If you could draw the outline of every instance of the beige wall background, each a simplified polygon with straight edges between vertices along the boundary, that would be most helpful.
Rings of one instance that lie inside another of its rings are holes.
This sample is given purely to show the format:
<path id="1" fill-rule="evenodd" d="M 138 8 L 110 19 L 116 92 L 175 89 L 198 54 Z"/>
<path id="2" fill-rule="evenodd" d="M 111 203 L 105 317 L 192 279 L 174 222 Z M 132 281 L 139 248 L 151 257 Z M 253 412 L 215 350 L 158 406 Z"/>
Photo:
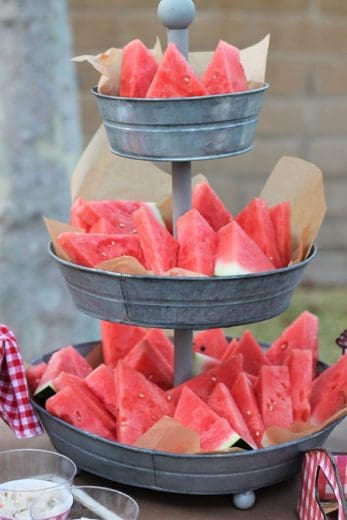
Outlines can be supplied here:
<path id="1" fill-rule="evenodd" d="M 254 149 L 246 155 L 225 160 L 201 162 L 194 165 L 194 169 L 207 174 L 212 184 L 232 211 L 237 212 L 249 199 L 257 194 L 273 166 L 282 155 L 295 155 L 311 161 L 318 165 L 324 173 L 328 212 L 318 240 L 319 254 L 306 276 L 305 283 L 334 284 L 347 283 L 347 38 L 347 0 L 196 0 L 197 15 L 190 31 L 190 47 L 194 50 L 212 50 L 221 38 L 242 48 L 254 43 L 270 32 L 271 38 L 267 78 L 271 87 L 266 94 L 257 132 Z M 70 0 L 69 5 L 74 44 L 73 54 L 100 52 L 112 46 L 119 47 L 139 36 L 149 47 L 157 34 L 165 45 L 165 33 L 156 16 L 157 0 Z M 82 126 L 86 143 L 101 122 L 93 99 L 88 90 L 97 81 L 98 75 L 84 63 L 77 66 Z"/>

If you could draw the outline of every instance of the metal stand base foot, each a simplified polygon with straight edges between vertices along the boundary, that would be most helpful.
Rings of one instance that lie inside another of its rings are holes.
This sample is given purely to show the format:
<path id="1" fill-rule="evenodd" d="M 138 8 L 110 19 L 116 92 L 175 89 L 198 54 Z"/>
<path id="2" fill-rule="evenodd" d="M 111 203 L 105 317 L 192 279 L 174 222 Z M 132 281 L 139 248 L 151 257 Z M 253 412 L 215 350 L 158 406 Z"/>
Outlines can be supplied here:
<path id="1" fill-rule="evenodd" d="M 236 494 L 234 494 L 232 499 L 233 501 L 234 506 L 239 509 L 246 510 L 252 508 L 254 505 L 256 500 L 256 496 L 254 492 L 252 491 L 247 491 L 247 492 Z"/>

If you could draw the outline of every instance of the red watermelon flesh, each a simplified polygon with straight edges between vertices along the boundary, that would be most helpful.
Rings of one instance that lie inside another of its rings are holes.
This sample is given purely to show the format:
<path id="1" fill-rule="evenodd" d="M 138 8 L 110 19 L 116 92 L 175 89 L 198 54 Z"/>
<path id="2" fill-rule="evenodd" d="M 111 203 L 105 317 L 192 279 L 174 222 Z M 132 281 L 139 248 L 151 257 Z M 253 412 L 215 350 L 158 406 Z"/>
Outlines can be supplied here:
<path id="1" fill-rule="evenodd" d="M 193 361 L 192 376 L 194 377 L 211 369 L 215 367 L 220 364 L 219 360 L 213 357 L 203 354 L 199 352 L 194 352 L 193 355 Z"/>
<path id="2" fill-rule="evenodd" d="M 25 373 L 29 389 L 30 389 L 31 393 L 34 393 L 42 376 L 45 371 L 47 367 L 47 363 L 43 362 L 40 363 L 35 365 L 32 365 L 27 368 L 26 367 Z"/>
<path id="3" fill-rule="evenodd" d="M 243 358 L 241 355 L 237 355 L 227 361 L 217 366 L 181 384 L 166 392 L 167 400 L 174 405 L 177 403 L 183 389 L 183 388 L 187 387 L 199 396 L 202 400 L 206 402 L 217 383 L 222 382 L 230 389 L 238 377 L 242 370 L 243 362 Z"/>
<path id="4" fill-rule="evenodd" d="M 86 390 L 86 392 L 88 392 L 88 388 L 86 388 L 86 385 L 83 379 L 77 375 L 62 371 L 53 379 L 52 383 L 51 383 L 56 391 L 57 392 L 67 386 L 80 385 L 82 384 Z"/>
<path id="5" fill-rule="evenodd" d="M 61 372 L 65 372 L 76 375 L 82 378 L 86 377 L 92 370 L 91 367 L 84 357 L 80 355 L 78 351 L 70 345 L 65 347 L 64 347 L 53 353 L 49 360 L 46 368 L 37 386 L 37 392 L 47 383 L 54 380 Z"/>
<path id="6" fill-rule="evenodd" d="M 283 266 L 288 266 L 291 260 L 292 251 L 291 253 L 292 246 L 291 233 L 291 207 L 290 202 L 284 201 L 270 208 L 269 209 L 271 220 L 275 231 L 277 246 L 283 261 Z"/>
<path id="7" fill-rule="evenodd" d="M 173 418 L 175 419 L 185 426 L 194 430 L 200 435 L 208 430 L 219 416 L 194 392 L 187 386 L 183 388 L 174 413 Z"/>
<path id="8" fill-rule="evenodd" d="M 291 395 L 291 388 L 288 366 L 263 366 L 260 372 L 256 391 L 260 408 L 262 419 L 265 427 L 276 426 L 286 428 L 293 422 L 293 415 Z"/>
<path id="9" fill-rule="evenodd" d="M 123 49 L 120 78 L 119 96 L 124 97 L 129 97 L 144 98 L 158 68 L 158 63 L 153 54 L 143 43 L 140 39 L 135 39 L 127 44 Z"/>
<path id="10" fill-rule="evenodd" d="M 70 215 L 70 224 L 73 226 L 80 228 L 85 231 L 88 232 L 90 227 L 81 217 L 79 213 L 83 211 L 84 205 L 85 205 L 87 201 L 85 201 L 82 197 L 78 197 L 73 203 L 71 206 Z"/>
<path id="11" fill-rule="evenodd" d="M 95 224 L 101 218 L 103 218 L 116 226 L 118 234 L 131 234 L 135 228 L 133 213 L 143 204 L 138 201 L 116 200 L 97 200 L 89 201 L 85 200 L 80 197 L 74 203 L 71 209 L 71 214 L 77 217 L 89 228 Z"/>
<path id="12" fill-rule="evenodd" d="M 83 398 L 92 409 L 95 409 L 98 416 L 109 430 L 115 432 L 115 418 L 108 409 L 105 404 L 106 395 L 101 398 L 92 390 L 87 383 L 86 379 L 82 379 L 81 377 L 71 374 L 62 371 L 51 383 L 58 393 L 63 389 L 67 387 L 74 388 L 82 400 Z"/>
<path id="13" fill-rule="evenodd" d="M 261 441 L 265 428 L 260 412 L 256 397 L 251 383 L 248 378 L 246 373 L 242 371 L 231 389 L 231 394 L 235 401 L 242 415 L 251 435 L 258 447 L 261 447 Z"/>
<path id="14" fill-rule="evenodd" d="M 312 410 L 310 418 L 310 423 L 315 424 L 320 424 L 330 418 L 334 414 L 343 408 L 347 405 L 347 389 L 345 388 L 344 390 L 338 389 L 331 390 L 329 393 L 321 395 L 319 400 L 316 406 Z"/>
<path id="15" fill-rule="evenodd" d="M 272 222 L 268 206 L 265 200 L 258 198 L 254 198 L 249 203 L 235 218 L 237 222 L 247 234 L 260 248 L 268 258 L 271 263 L 277 268 L 283 267 L 285 265 L 278 249 L 275 231 Z"/>
<path id="16" fill-rule="evenodd" d="M 102 347 L 104 362 L 111 367 L 115 367 L 119 359 L 123 358 L 131 349 L 135 345 L 144 337 L 148 329 L 140 327 L 109 322 L 107 321 L 100 321 L 101 329 Z"/>
<path id="17" fill-rule="evenodd" d="M 123 360 L 119 360 L 115 372 L 116 399 L 117 413 L 117 437 L 120 442 L 127 444 L 133 444 L 156 422 L 164 415 L 172 416 L 173 406 L 167 401 L 165 392 L 156 385 L 152 383 L 142 374 L 131 368 Z"/>
<path id="18" fill-rule="evenodd" d="M 313 369 L 315 375 L 316 366 L 318 359 L 318 336 L 319 322 L 318 317 L 308 311 L 304 311 L 291 323 L 273 343 L 266 354 L 267 358 L 272 365 L 287 365 L 289 354 L 292 349 L 307 349 L 311 350 L 313 358 Z"/>
<path id="19" fill-rule="evenodd" d="M 177 219 L 176 223 L 177 239 L 179 248 L 178 255 L 177 266 L 196 272 L 204 274 L 208 276 L 212 276 L 214 272 L 215 254 L 217 237 L 216 233 L 211 227 L 197 209 L 192 209 Z"/>
<path id="20" fill-rule="evenodd" d="M 222 40 L 220 40 L 204 75 L 203 82 L 209 94 L 219 94 L 244 91 L 248 91 L 248 85 L 246 76 L 240 60 L 240 52 L 238 48 L 229 44 Z"/>
<path id="21" fill-rule="evenodd" d="M 240 411 L 229 390 L 223 383 L 218 383 L 215 387 L 210 396 L 207 403 L 220 417 L 224 417 L 229 423 L 232 429 L 236 431 L 239 435 L 247 444 L 253 448 L 258 447 L 252 437 Z"/>
<path id="22" fill-rule="evenodd" d="M 144 338 L 136 345 L 132 348 L 124 358 L 124 361 L 131 367 L 144 375 L 149 380 L 157 385 L 164 390 L 172 388 L 173 384 L 173 366 L 169 364 L 166 358 L 161 354 L 159 350 L 154 347 L 151 342 Z"/>
<path id="23" fill-rule="evenodd" d="M 223 362 L 228 360 L 234 355 L 234 351 L 237 346 L 238 342 L 239 341 L 235 338 L 232 338 L 225 351 L 220 361 Z"/>
<path id="24" fill-rule="evenodd" d="M 97 367 L 86 377 L 85 382 L 90 390 L 103 404 L 108 411 L 115 417 L 117 416 L 116 409 L 115 384 L 113 371 L 111 367 L 106 365 L 102 363 Z"/>
<path id="25" fill-rule="evenodd" d="M 91 399 L 86 398 L 86 394 L 78 390 L 73 386 L 66 386 L 53 396 L 46 401 L 46 410 L 53 415 L 80 429 L 85 430 L 92 434 L 97 435 L 112 440 L 116 440 L 115 429 L 115 421 L 110 414 L 113 422 L 111 428 L 106 425 L 104 419 L 104 411 L 100 413 L 100 406 L 96 402 Z"/>
<path id="26" fill-rule="evenodd" d="M 154 328 L 146 329 L 145 335 L 142 340 L 148 342 L 168 361 L 169 365 L 173 367 L 174 363 L 174 348 L 173 344 L 163 330 Z"/>
<path id="27" fill-rule="evenodd" d="M 143 256 L 139 240 L 136 235 L 124 234 L 100 234 L 65 232 L 58 234 L 57 242 L 64 250 L 72 261 L 80 265 L 88 267 L 93 267 L 105 261 L 124 256 L 131 256 L 136 258 L 140 263 L 144 262 Z"/>
<path id="28" fill-rule="evenodd" d="M 340 357 L 336 363 L 325 370 L 313 381 L 311 395 L 311 401 L 312 413 L 318 405 L 322 396 L 327 395 L 327 396 L 340 391 L 345 391 L 347 387 L 347 354 Z"/>
<path id="29" fill-rule="evenodd" d="M 214 230 L 217 231 L 226 224 L 232 221 L 233 218 L 231 213 L 227 209 L 222 201 L 207 181 L 203 181 L 194 186 L 192 192 L 192 207 L 198 210 L 199 212 Z"/>
<path id="30" fill-rule="evenodd" d="M 235 444 L 239 441 L 240 437 L 236 431 L 232 429 L 228 421 L 222 417 L 218 417 L 213 423 L 208 430 L 202 433 L 200 439 L 200 445 L 201 451 L 209 452 L 226 450 Z"/>
<path id="31" fill-rule="evenodd" d="M 243 355 L 243 366 L 245 371 L 252 375 L 257 376 L 264 365 L 268 365 L 269 363 L 264 352 L 258 343 L 253 335 L 249 330 L 245 330 L 240 339 L 239 340 L 237 345 L 233 351 L 233 354 L 238 354 L 238 353 Z"/>
<path id="32" fill-rule="evenodd" d="M 176 266 L 177 262 L 177 257 L 178 245 L 176 241 L 164 226 L 158 221 L 150 210 L 147 207 L 143 206 L 134 212 L 135 223 L 144 257 L 144 263 L 146 268 L 159 274 L 164 272 L 171 268 Z"/>
<path id="33" fill-rule="evenodd" d="M 109 220 L 103 217 L 101 217 L 90 227 L 89 232 L 95 234 L 93 233 L 111 234 L 118 233 L 118 229 L 116 225 L 115 225 Z"/>
<path id="34" fill-rule="evenodd" d="M 215 268 L 215 276 L 240 275 L 259 272 L 273 271 L 275 267 L 259 247 L 243 230 L 236 221 L 232 221 L 217 232 L 217 244 Z"/>
<path id="35" fill-rule="evenodd" d="M 193 341 L 193 351 L 201 353 L 215 358 L 221 360 L 228 346 L 228 342 L 221 328 L 217 328 L 215 329 L 210 329 L 201 331 L 194 336 Z"/>
<path id="36" fill-rule="evenodd" d="M 182 54 L 172 42 L 167 47 L 156 73 L 146 95 L 147 98 L 172 98 L 198 96 L 206 95 L 207 92 L 204 86 Z"/>
<path id="37" fill-rule="evenodd" d="M 310 401 L 313 374 L 312 371 L 312 352 L 307 349 L 303 350 L 299 349 L 291 349 L 288 360 L 288 366 L 290 378 L 291 390 L 291 395 L 293 411 L 293 420 L 296 421 L 307 422 L 309 419 L 311 410 Z"/>

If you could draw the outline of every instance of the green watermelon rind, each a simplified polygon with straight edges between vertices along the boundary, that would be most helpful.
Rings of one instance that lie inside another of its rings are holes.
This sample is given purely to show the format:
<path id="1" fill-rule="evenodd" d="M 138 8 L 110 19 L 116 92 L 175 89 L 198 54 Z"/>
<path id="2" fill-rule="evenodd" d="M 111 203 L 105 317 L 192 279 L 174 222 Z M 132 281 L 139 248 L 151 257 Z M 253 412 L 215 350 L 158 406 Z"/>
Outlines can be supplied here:
<path id="1" fill-rule="evenodd" d="M 194 377 L 204 372 L 210 368 L 212 368 L 211 363 L 215 362 L 216 360 L 215 365 L 219 364 L 219 361 L 212 357 L 207 355 L 200 352 L 194 352 L 193 354 L 192 377 Z"/>
<path id="2" fill-rule="evenodd" d="M 42 387 L 37 388 L 33 395 L 33 396 L 39 403 L 43 404 L 45 403 L 47 399 L 56 394 L 57 391 L 52 382 L 52 380 L 51 380 L 40 386 Z"/>

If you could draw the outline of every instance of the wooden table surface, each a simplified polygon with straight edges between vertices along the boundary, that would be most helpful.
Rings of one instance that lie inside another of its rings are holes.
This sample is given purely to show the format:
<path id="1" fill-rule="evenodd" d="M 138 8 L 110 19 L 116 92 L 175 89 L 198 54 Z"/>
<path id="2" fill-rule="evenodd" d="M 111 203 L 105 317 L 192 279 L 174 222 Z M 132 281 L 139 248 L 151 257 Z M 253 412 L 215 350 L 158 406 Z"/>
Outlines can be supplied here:
<path id="1" fill-rule="evenodd" d="M 257 499 L 254 507 L 247 511 L 241 511 L 233 507 L 230 496 L 190 496 L 156 492 L 113 483 L 83 472 L 74 479 L 76 484 L 85 484 L 102 485 L 115 488 L 125 492 L 134 497 L 138 501 L 140 508 L 139 520 L 229 520 L 233 519 L 248 520 L 292 520 L 297 518 L 295 512 L 299 482 L 299 477 L 291 480 L 256 492 Z M 28 440 L 17 440 L 14 435 L 4 423 L 0 421 L 0 451 L 8 449 L 21 448 L 53 449 L 47 434 Z M 347 418 L 331 434 L 325 446 L 333 451 L 347 451 Z"/>

